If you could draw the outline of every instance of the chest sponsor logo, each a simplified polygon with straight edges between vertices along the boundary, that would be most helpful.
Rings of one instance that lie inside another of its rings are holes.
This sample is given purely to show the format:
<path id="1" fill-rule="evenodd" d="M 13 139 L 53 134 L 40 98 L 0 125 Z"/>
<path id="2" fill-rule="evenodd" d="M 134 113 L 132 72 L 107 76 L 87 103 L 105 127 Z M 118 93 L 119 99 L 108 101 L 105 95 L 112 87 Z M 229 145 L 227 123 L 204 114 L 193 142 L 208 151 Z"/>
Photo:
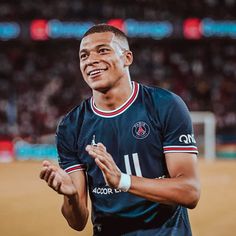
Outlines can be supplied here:
<path id="1" fill-rule="evenodd" d="M 146 122 L 140 121 L 136 123 L 135 123 L 132 128 L 132 133 L 134 137 L 138 139 L 142 139 L 146 138 L 149 134 L 150 133 L 150 129 L 149 125 Z"/>
<path id="2" fill-rule="evenodd" d="M 121 190 L 115 189 L 113 189 L 109 187 L 97 187 L 93 188 L 92 192 L 95 194 L 103 195 L 107 195 L 119 193 L 121 192 Z"/>
<path id="3" fill-rule="evenodd" d="M 179 141 L 186 144 L 196 143 L 196 141 L 193 134 L 189 134 L 185 135 L 184 134 L 179 137 Z"/>

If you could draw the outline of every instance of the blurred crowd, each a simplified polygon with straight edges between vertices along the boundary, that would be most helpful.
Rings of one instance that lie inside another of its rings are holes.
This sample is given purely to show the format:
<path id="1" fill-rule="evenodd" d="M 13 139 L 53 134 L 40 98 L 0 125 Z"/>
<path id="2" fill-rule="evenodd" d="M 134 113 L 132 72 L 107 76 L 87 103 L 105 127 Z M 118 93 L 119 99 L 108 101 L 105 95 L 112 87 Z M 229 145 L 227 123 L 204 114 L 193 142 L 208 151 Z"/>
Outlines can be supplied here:
<path id="1" fill-rule="evenodd" d="M 232 19 L 235 17 L 236 7 L 236 0 L 193 0 L 189 1 L 157 0 L 121 0 L 117 1 L 111 0 L 104 0 L 100 1 L 90 0 L 50 0 L 52 1 L 44 0 L 39 0 L 35 1 L 29 0 L 1 0 L 0 5 L 0 20 L 30 20 L 35 18 L 42 18 L 49 19 L 58 18 L 62 20 L 68 19 L 69 20 L 75 19 L 86 20 L 106 19 L 115 18 L 134 18 L 140 20 L 180 20 L 189 17 L 208 17 L 216 19 Z"/>
<path id="2" fill-rule="evenodd" d="M 49 41 L 47 42 L 30 42 L 26 43 L 18 42 L 0 43 L 0 59 L 1 63 L 0 70 L 0 137 L 31 137 L 36 143 L 39 136 L 54 133 L 59 119 L 83 99 L 90 96 L 90 90 L 83 80 L 79 68 L 78 49 L 79 41 Z M 236 88 L 236 45 L 233 40 L 229 41 L 223 40 L 206 40 L 196 41 L 176 40 L 162 41 L 134 39 L 130 43 L 134 54 L 134 63 L 130 69 L 132 79 L 145 84 L 159 86 L 171 90 L 182 97 L 191 111 L 213 111 L 217 118 L 217 134 L 232 135 L 236 133 L 236 98 L 235 94 Z"/>
<path id="3" fill-rule="evenodd" d="M 16 41 L 0 42 L 0 138 L 30 137 L 32 142 L 37 142 L 40 136 L 54 133 L 59 119 L 64 114 L 86 97 L 90 96 L 90 91 L 83 80 L 79 69 L 78 50 L 79 42 L 74 40 L 58 40 L 41 42 L 25 41 Z M 154 85 L 169 89 L 182 97 L 191 111 L 211 111 L 215 113 L 217 120 L 217 134 L 226 137 L 232 136 L 236 142 L 236 98 L 235 94 L 236 88 L 236 45 L 234 39 L 216 39 L 195 41 L 179 39 L 171 39 L 160 41 L 148 39 L 131 39 L 131 47 L 135 56 L 134 63 L 130 68 L 132 79 L 148 85 Z M 118 1 L 106 0 L 101 1 L 89 0 L 39 0 L 35 1 L 27 0 L 0 0 L 0 21 L 15 21 L 26 23 L 35 18 L 70 20 L 89 20 L 101 22 L 113 18 L 133 18 L 139 20 L 161 20 L 180 21 L 189 17 L 221 19 L 235 19 L 236 5 L 236 0 L 193 0 L 189 1 L 155 0 L 122 0 Z"/>

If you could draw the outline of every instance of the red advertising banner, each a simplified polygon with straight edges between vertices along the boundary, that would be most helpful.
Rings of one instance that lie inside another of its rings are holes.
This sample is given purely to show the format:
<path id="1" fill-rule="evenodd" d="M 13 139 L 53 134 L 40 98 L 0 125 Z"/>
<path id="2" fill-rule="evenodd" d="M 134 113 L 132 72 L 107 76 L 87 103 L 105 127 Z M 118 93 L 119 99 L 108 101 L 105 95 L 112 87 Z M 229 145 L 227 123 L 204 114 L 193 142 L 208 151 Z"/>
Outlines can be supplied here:
<path id="1" fill-rule="evenodd" d="M 6 141 L 2 140 L 4 141 L 0 141 L 0 162 L 10 162 L 14 160 L 14 146 L 12 142 L 10 141 Z"/>
<path id="2" fill-rule="evenodd" d="M 201 20 L 197 18 L 188 18 L 190 19 L 186 19 L 183 24 L 183 33 L 185 38 L 188 39 L 196 39 L 194 40 L 201 39 L 202 37 Z"/>
<path id="3" fill-rule="evenodd" d="M 35 20 L 31 22 L 30 29 L 30 34 L 32 39 L 35 40 L 47 40 L 48 38 L 48 24 L 47 20 L 43 20 L 37 19 L 39 20 Z"/>

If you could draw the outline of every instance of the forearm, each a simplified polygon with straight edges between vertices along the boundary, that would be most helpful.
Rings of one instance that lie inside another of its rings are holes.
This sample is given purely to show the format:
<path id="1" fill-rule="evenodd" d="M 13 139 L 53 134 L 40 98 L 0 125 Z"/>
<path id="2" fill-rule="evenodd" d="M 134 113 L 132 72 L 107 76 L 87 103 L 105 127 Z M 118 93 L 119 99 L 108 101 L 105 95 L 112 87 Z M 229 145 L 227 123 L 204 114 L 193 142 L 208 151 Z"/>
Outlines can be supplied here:
<path id="1" fill-rule="evenodd" d="M 196 181 L 192 179 L 186 178 L 182 176 L 172 178 L 158 179 L 153 179 L 143 178 L 135 176 L 131 176 L 131 186 L 128 192 L 147 199 L 151 201 L 167 204 L 177 204 L 185 206 L 189 208 L 194 208 L 199 200 L 200 193 L 200 189 L 199 185 Z"/>
<path id="2" fill-rule="evenodd" d="M 130 179 L 126 180 L 122 177 L 124 173 L 121 174 L 119 169 L 110 154 L 106 151 L 106 147 L 99 142 L 96 147 L 89 145 L 85 148 L 93 159 L 94 158 L 96 163 L 103 173 L 105 181 L 112 188 L 117 188 L 123 191 L 127 190 L 132 194 L 145 198 L 151 201 L 167 204 L 176 204 L 183 205 L 189 208 L 194 208 L 199 200 L 200 192 L 200 187 L 196 162 L 197 159 L 195 154 L 189 153 L 171 153 L 165 155 L 168 172 L 171 178 L 159 179 L 151 179 L 135 176 L 131 176 L 131 187 L 130 184 Z"/>
<path id="3" fill-rule="evenodd" d="M 61 210 L 63 215 L 67 221 L 70 226 L 74 229 L 79 231 L 83 230 L 87 222 L 88 217 L 89 213 L 88 211 L 87 204 L 85 201 L 85 200 L 79 198 L 78 194 L 76 194 L 69 197 L 68 196 L 64 196 L 64 201 Z"/>

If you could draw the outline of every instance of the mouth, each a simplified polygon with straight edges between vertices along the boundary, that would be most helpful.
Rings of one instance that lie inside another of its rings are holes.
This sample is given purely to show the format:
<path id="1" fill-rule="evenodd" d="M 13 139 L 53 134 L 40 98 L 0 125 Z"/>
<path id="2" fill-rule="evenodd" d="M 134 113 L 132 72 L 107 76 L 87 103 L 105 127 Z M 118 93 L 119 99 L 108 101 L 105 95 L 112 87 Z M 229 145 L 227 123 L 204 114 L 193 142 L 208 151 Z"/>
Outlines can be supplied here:
<path id="1" fill-rule="evenodd" d="M 107 68 L 103 69 L 94 69 L 88 72 L 87 75 L 93 77 L 100 75 L 101 73 L 107 70 Z"/>

